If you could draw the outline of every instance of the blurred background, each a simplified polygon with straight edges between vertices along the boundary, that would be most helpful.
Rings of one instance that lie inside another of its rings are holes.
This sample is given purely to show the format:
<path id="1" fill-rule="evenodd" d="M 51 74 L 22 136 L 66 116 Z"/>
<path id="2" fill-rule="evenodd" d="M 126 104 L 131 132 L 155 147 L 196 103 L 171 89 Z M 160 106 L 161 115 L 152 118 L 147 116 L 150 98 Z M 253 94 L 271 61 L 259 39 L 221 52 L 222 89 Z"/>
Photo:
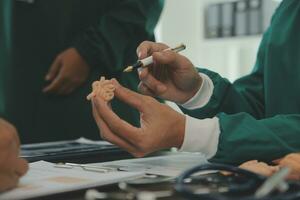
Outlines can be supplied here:
<path id="1" fill-rule="evenodd" d="M 182 53 L 190 58 L 196 66 L 208 68 L 217 72 L 232 81 L 241 76 L 250 72 L 254 64 L 258 47 L 262 36 L 262 32 L 265 30 L 269 23 L 272 15 L 280 1 L 270 0 L 238 0 L 234 1 L 226 0 L 190 0 L 186 1 L 180 0 L 166 0 L 164 9 L 159 23 L 156 29 L 156 34 L 157 40 L 168 44 L 172 46 L 182 42 L 187 45 L 187 49 Z M 210 36 L 207 34 L 210 28 L 217 29 L 212 31 Z"/>
<path id="2" fill-rule="evenodd" d="M 190 0 L 186 1 L 180 0 L 166 0 L 164 9 L 157 27 L 156 28 L 156 37 L 158 41 L 174 46 L 180 43 L 186 43 L 187 48 L 182 54 L 186 56 L 198 67 L 203 67 L 217 72 L 231 81 L 233 81 L 242 76 L 250 73 L 255 63 L 256 55 L 263 33 L 269 25 L 272 15 L 279 4 L 281 0 Z M 167 102 L 174 108 L 178 110 L 177 105 Z"/>

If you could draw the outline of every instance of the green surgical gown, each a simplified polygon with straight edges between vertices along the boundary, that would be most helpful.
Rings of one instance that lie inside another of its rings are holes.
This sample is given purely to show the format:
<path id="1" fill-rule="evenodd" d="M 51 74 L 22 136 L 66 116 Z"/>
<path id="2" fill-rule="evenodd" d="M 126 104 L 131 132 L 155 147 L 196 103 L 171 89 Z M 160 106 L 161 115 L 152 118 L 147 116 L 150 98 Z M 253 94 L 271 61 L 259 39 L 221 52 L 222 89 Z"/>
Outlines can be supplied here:
<path id="1" fill-rule="evenodd" d="M 212 97 L 206 106 L 200 109 L 192 110 L 186 110 L 182 108 L 184 112 L 199 119 L 216 116 L 219 118 L 221 134 L 219 138 L 218 151 L 211 161 L 224 163 L 237 164 L 252 159 L 256 159 L 268 162 L 292 152 L 300 152 L 300 0 L 284 0 L 278 8 L 273 16 L 270 26 L 263 36 L 258 53 L 256 63 L 252 73 L 231 83 L 216 73 L 205 69 L 200 69 L 200 71 L 208 75 L 212 80 L 214 84 L 214 89 Z"/>
<path id="2" fill-rule="evenodd" d="M 0 0 L 0 114 L 15 125 L 19 131 L 21 142 L 26 143 L 73 139 L 82 136 L 93 139 L 100 139 L 99 132 L 92 116 L 90 103 L 86 99 L 86 95 L 91 91 L 91 83 L 102 75 L 108 78 L 116 78 L 126 87 L 136 90 L 138 82 L 136 73 L 125 74 L 120 72 L 124 67 L 136 61 L 136 48 L 141 41 L 154 39 L 154 29 L 160 15 L 163 4 L 163 0 L 23 0 Z M 52 62 L 59 53 L 70 47 L 75 47 L 81 55 L 92 68 L 89 78 L 85 83 L 69 96 L 55 96 L 45 95 L 41 90 L 47 85 L 44 78 Z M 123 118 L 136 125 L 139 123 L 139 115 L 137 111 L 114 99 L 112 103 L 115 111 Z"/>

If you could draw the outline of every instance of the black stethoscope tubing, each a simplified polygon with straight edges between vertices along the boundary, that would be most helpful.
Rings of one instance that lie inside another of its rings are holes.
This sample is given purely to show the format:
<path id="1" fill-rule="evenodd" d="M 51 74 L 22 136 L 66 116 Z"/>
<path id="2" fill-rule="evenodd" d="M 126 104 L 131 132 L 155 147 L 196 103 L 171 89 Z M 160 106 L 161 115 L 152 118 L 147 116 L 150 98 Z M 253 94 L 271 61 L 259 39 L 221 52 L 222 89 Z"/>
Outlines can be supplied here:
<path id="1" fill-rule="evenodd" d="M 248 192 L 258 187 L 262 182 L 266 180 L 266 178 L 262 176 L 243 169 L 236 167 L 228 165 L 220 164 L 207 164 L 205 165 L 200 165 L 190 169 L 181 174 L 176 180 L 175 185 L 175 191 L 182 195 L 182 196 L 187 198 L 190 199 L 194 199 L 217 200 L 227 200 L 229 199 L 223 195 L 226 194 L 235 194 L 239 193 Z M 246 177 L 249 178 L 249 182 L 248 180 L 245 184 L 240 185 L 237 187 L 229 187 L 229 188 L 228 192 L 224 193 L 214 193 L 200 194 L 196 194 L 187 187 L 185 187 L 185 180 L 190 177 L 194 174 L 203 171 L 207 171 L 209 170 L 218 170 L 227 171 L 232 173 L 241 175 Z"/>

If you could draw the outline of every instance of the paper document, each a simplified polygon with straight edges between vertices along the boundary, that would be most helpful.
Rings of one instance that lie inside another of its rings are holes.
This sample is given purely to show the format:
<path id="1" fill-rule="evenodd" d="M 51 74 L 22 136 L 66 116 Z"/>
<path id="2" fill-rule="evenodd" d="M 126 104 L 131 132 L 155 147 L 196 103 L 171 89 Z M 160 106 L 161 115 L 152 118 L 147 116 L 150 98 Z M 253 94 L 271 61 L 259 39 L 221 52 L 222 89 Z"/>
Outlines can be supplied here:
<path id="1" fill-rule="evenodd" d="M 76 140 L 50 142 L 31 144 L 29 144 L 21 145 L 21 157 L 26 158 L 28 158 L 36 156 L 50 156 L 60 154 L 74 154 L 75 152 L 79 153 L 86 152 L 90 152 L 100 150 L 108 149 L 117 148 L 116 146 L 111 144 L 105 141 L 94 141 L 84 138 L 80 138 Z"/>
<path id="2" fill-rule="evenodd" d="M 0 194 L 0 200 L 19 200 L 43 196 L 76 190 L 99 186 L 115 183 L 122 181 L 129 180 L 141 177 L 145 174 L 144 173 L 138 172 L 120 172 L 116 171 L 104 173 L 86 171 L 79 167 L 69 168 L 56 168 L 55 164 L 43 161 L 38 161 L 40 162 L 31 163 L 29 172 L 22 178 L 21 178 L 19 186 L 17 188 L 7 192 Z"/>
<path id="3" fill-rule="evenodd" d="M 116 161 L 100 163 L 90 164 L 88 165 L 95 166 L 102 166 L 114 168 L 122 171 L 143 172 L 149 174 L 161 175 L 166 176 L 173 176 L 173 177 L 177 176 L 185 170 L 194 166 L 201 164 L 206 164 L 208 163 L 204 155 L 200 153 L 178 153 L 180 152 L 169 155 L 144 158 L 138 158 Z"/>

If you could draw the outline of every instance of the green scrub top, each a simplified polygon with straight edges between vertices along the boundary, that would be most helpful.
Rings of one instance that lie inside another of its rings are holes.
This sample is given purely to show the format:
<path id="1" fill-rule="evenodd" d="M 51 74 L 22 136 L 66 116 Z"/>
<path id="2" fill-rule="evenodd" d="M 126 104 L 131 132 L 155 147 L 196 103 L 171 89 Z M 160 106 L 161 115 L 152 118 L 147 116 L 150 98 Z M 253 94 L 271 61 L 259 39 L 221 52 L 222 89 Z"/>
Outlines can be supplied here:
<path id="1" fill-rule="evenodd" d="M 204 108 L 193 110 L 186 110 L 182 108 L 184 112 L 190 115 L 201 119 L 217 115 L 219 119 L 221 132 L 217 152 L 212 161 L 233 164 L 239 164 L 247 160 L 256 159 L 268 162 L 292 152 L 300 152 L 300 0 L 284 0 L 274 14 L 270 26 L 264 35 L 258 52 L 256 64 L 252 73 L 231 83 L 216 73 L 204 69 L 200 70 L 211 78 L 214 84 L 214 89 L 213 94 L 208 104 Z"/>
<path id="2" fill-rule="evenodd" d="M 124 67 L 136 61 L 136 48 L 143 40 L 154 40 L 154 29 L 162 10 L 163 0 L 23 0 L 0 0 L 0 7 L 0 109 L 0 113 L 17 127 L 22 143 L 27 143 L 74 139 L 82 136 L 93 139 L 100 139 L 99 132 L 92 116 L 90 102 L 86 101 L 86 96 L 91 90 L 91 83 L 101 76 L 117 78 L 124 86 L 137 90 L 138 78 L 136 73 L 125 74 L 121 72 Z M 54 96 L 46 95 L 41 91 L 46 84 L 44 78 L 56 56 L 63 51 L 74 46 L 92 69 L 88 81 L 69 96 Z M 139 125 L 139 113 L 117 100 L 113 100 L 112 106 L 118 115 L 134 125 Z"/>

